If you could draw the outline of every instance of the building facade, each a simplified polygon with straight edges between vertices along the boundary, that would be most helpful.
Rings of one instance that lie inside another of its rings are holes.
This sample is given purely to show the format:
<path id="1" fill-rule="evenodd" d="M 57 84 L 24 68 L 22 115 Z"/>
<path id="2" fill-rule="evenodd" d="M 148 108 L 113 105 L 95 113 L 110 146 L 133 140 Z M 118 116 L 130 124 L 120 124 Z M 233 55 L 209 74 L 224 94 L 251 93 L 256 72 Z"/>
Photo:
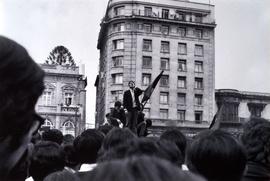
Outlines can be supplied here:
<path id="1" fill-rule="evenodd" d="M 144 109 L 145 117 L 153 120 L 153 127 L 162 129 L 163 127 L 170 126 L 201 128 L 208 127 L 213 117 L 215 104 L 214 96 L 215 54 L 215 35 L 214 30 L 216 26 L 214 15 L 214 6 L 209 4 L 196 3 L 188 1 L 172 0 L 110 0 L 107 9 L 106 13 L 101 23 L 101 28 L 97 47 L 100 51 L 99 72 L 95 85 L 97 89 L 96 108 L 96 127 L 102 124 L 106 113 L 108 113 L 113 106 L 116 100 L 122 101 L 123 97 L 123 92 L 128 89 L 128 82 L 131 80 L 135 81 L 137 87 L 144 89 L 149 85 L 162 70 L 164 70 L 163 76 Z"/>
<path id="2" fill-rule="evenodd" d="M 242 125 L 248 121 L 250 117 L 261 117 L 265 119 L 270 120 L 270 93 L 262 93 L 254 92 L 240 91 L 232 89 L 218 89 L 215 94 L 216 104 L 216 108 L 217 112 L 223 105 L 222 114 L 220 122 L 220 128 L 228 131 L 237 135 L 241 134 L 242 130 Z"/>
<path id="3" fill-rule="evenodd" d="M 44 125 L 42 125 L 43 128 L 48 129 L 53 128 L 61 130 L 64 134 L 68 134 L 77 135 L 82 132 L 85 128 L 86 116 L 86 90 L 85 90 L 87 83 L 84 75 L 79 73 L 79 67 L 75 66 L 65 65 L 58 65 L 40 64 L 41 68 L 45 71 L 45 77 L 44 81 L 45 85 L 45 89 L 36 106 L 36 110 L 40 115 L 46 119 Z"/>

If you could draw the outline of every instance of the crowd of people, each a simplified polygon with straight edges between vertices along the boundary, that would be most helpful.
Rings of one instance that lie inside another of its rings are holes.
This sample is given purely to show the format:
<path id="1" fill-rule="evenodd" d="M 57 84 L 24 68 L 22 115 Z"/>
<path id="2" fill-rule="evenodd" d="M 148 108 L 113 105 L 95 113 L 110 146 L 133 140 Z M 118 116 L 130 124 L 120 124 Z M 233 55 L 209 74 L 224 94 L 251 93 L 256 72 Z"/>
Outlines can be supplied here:
<path id="1" fill-rule="evenodd" d="M 1 95 L 0 120 L 0 181 L 20 181 L 24 180 L 47 181 L 157 181 L 270 181 L 270 122 L 262 118 L 252 118 L 243 126 L 243 133 L 240 139 L 223 130 L 205 130 L 199 133 L 193 138 L 188 138 L 177 128 L 169 129 L 162 133 L 160 137 L 149 137 L 141 126 L 152 126 L 144 120 L 144 116 L 132 106 L 129 112 L 128 120 L 122 120 L 114 119 L 115 115 L 122 116 L 121 103 L 115 103 L 116 110 L 108 118 L 112 120 L 112 125 L 104 125 L 96 129 L 87 129 L 76 137 L 69 135 L 63 135 L 61 131 L 55 129 L 47 130 L 40 134 L 39 129 L 44 120 L 35 111 L 35 105 L 44 88 L 44 72 L 32 59 L 23 47 L 10 39 L 0 36 L 0 91 Z M 132 125 L 128 125 L 129 120 L 133 120 L 134 114 L 138 118 Z M 121 124 L 125 125 L 120 129 Z"/>

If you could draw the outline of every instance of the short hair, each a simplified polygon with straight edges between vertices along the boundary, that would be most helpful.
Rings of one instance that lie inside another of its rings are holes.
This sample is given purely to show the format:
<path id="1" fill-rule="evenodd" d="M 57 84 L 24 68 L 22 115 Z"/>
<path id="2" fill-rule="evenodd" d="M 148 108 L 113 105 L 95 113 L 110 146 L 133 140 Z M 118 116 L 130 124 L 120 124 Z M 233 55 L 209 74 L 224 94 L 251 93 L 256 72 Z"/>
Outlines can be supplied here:
<path id="1" fill-rule="evenodd" d="M 44 89 L 44 83 L 43 81 L 45 73 L 33 60 L 25 49 L 25 48 L 20 45 L 14 41 L 0 35 L 0 93 L 1 97 L 0 118 L 0 137 L 6 137 L 7 135 L 11 135 L 14 137 L 20 138 L 22 134 L 26 133 L 30 128 L 35 120 L 33 118 L 33 114 L 35 111 L 35 105 L 39 97 L 42 93 Z M 18 141 L 21 139 L 16 139 L 14 140 Z"/>
<path id="2" fill-rule="evenodd" d="M 42 180 L 49 174 L 56 171 L 61 170 L 64 168 L 64 158 L 61 147 L 57 143 L 49 141 L 42 141 L 38 143 L 34 146 L 34 147 L 30 163 L 29 172 L 35 181 L 38 180 Z"/>
<path id="3" fill-rule="evenodd" d="M 44 131 L 42 135 L 42 140 L 47 141 L 51 141 L 56 143 L 60 145 L 61 145 L 61 144 L 63 140 L 63 135 L 61 131 L 57 129 L 51 129 Z"/>
<path id="4" fill-rule="evenodd" d="M 123 104 L 119 101 L 116 101 L 114 105 L 114 107 L 121 107 L 122 105 Z"/>
<path id="5" fill-rule="evenodd" d="M 62 170 L 64 171 L 59 171 L 52 173 L 45 177 L 46 178 L 42 181 L 79 181 L 80 179 L 74 174 L 66 170 Z"/>
<path id="6" fill-rule="evenodd" d="M 69 144 L 73 145 L 73 142 L 75 138 L 74 136 L 70 134 L 67 134 L 63 136 L 63 139 L 62 144 L 65 145 Z"/>
<path id="7" fill-rule="evenodd" d="M 74 167 L 78 165 L 78 161 L 76 153 L 73 145 L 68 144 L 63 146 L 62 147 L 64 155 L 65 162 L 65 166 L 73 168 Z"/>
<path id="8" fill-rule="evenodd" d="M 88 129 L 86 130 L 74 140 L 74 145 L 75 151 L 77 155 L 78 162 L 83 163 L 95 163 L 97 159 L 98 155 L 98 152 L 101 146 L 104 136 L 101 132 L 95 129 Z"/>
<path id="9" fill-rule="evenodd" d="M 120 160 L 115 160 L 102 163 L 98 164 L 96 168 L 87 174 L 81 179 L 84 181 L 90 180 L 93 181 L 109 181 L 113 180 L 122 181 L 134 181 L 138 180 L 143 181 L 178 181 L 182 180 L 189 181 L 202 181 L 205 180 L 189 172 L 186 172 L 168 162 L 168 161 L 153 157 L 145 156 L 136 156 Z"/>
<path id="10" fill-rule="evenodd" d="M 190 170 L 194 172 L 202 175 L 210 181 L 240 181 L 245 168 L 246 160 L 246 155 L 243 148 L 237 140 L 233 136 L 226 132 L 221 130 L 206 130 L 197 135 L 187 150 L 187 165 Z"/>
<path id="11" fill-rule="evenodd" d="M 165 140 L 170 141 L 176 144 L 178 148 L 181 152 L 183 156 L 185 156 L 185 152 L 187 143 L 187 140 L 184 134 L 178 129 L 170 129 L 168 130 L 167 130 L 161 134 L 160 138 L 161 140 Z"/>
<path id="12" fill-rule="evenodd" d="M 270 164 L 270 148 L 269 150 L 270 144 L 270 122 L 262 118 L 251 118 L 251 122 L 247 123 L 249 128 L 250 129 L 244 129 L 244 132 L 241 138 L 244 146 L 247 152 L 248 161 L 254 161 L 252 162 L 262 163 L 267 165 Z M 249 126 L 252 124 L 254 126 Z"/>
<path id="13" fill-rule="evenodd" d="M 114 128 L 113 127 L 112 125 L 101 125 L 103 126 L 99 126 L 98 130 L 101 132 L 105 135 L 107 135 L 110 130 Z"/>

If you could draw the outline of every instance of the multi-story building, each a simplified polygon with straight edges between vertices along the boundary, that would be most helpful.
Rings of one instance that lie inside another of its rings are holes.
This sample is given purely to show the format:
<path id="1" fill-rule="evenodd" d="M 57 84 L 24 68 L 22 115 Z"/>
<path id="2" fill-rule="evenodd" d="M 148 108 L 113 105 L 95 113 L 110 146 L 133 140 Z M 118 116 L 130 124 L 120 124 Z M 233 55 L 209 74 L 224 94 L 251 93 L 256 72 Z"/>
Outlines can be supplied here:
<path id="1" fill-rule="evenodd" d="M 242 131 L 242 125 L 248 121 L 250 117 L 261 117 L 270 120 L 270 94 L 268 93 L 249 92 L 245 91 L 240 91 L 232 89 L 218 89 L 215 94 L 216 104 L 216 110 L 219 110 L 223 106 L 221 114 L 222 114 L 220 122 L 220 128 L 227 130 L 235 135 L 239 135 Z"/>
<path id="2" fill-rule="evenodd" d="M 163 76 L 144 109 L 145 117 L 152 119 L 154 128 L 162 129 L 165 126 L 176 126 L 184 128 L 201 128 L 208 127 L 214 113 L 214 95 L 215 55 L 215 37 L 214 30 L 216 26 L 214 16 L 214 5 L 191 2 L 187 0 L 110 0 L 107 9 L 106 13 L 101 23 L 101 28 L 97 47 L 100 51 L 99 72 L 96 83 L 97 90 L 96 111 L 96 126 L 102 124 L 106 113 L 108 113 L 116 100 L 122 100 L 123 93 L 128 87 L 128 81 L 133 80 L 138 88 L 145 89 L 149 85 L 160 72 L 164 70 Z"/>
<path id="3" fill-rule="evenodd" d="M 41 68 L 45 71 L 45 77 L 44 81 L 45 85 L 45 89 L 42 95 L 39 99 L 36 107 L 36 111 L 43 117 L 46 119 L 44 125 L 41 126 L 44 128 L 55 128 L 61 130 L 64 134 L 68 134 L 77 135 L 82 132 L 85 128 L 86 110 L 86 92 L 85 88 L 87 84 L 84 75 L 79 73 L 79 67 L 75 66 L 65 65 L 58 65 L 40 64 Z"/>

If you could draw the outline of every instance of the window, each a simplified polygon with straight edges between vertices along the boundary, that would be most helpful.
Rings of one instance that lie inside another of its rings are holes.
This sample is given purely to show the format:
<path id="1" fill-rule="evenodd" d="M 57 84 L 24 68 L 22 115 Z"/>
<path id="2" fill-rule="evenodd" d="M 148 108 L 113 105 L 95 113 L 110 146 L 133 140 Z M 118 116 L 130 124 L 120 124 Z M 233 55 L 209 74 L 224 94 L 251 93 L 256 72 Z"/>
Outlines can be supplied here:
<path id="1" fill-rule="evenodd" d="M 162 18 L 164 19 L 168 19 L 169 17 L 169 10 L 167 9 L 162 9 Z"/>
<path id="2" fill-rule="evenodd" d="M 75 134 L 75 127 L 74 123 L 70 121 L 66 121 L 62 126 L 63 131 L 63 135 L 70 134 L 74 136 Z"/>
<path id="3" fill-rule="evenodd" d="M 113 100 L 111 101 L 115 102 L 118 101 L 122 101 L 123 95 L 123 91 L 121 90 L 117 90 L 115 91 L 111 91 L 112 98 Z"/>
<path id="4" fill-rule="evenodd" d="M 124 49 L 124 39 L 119 39 L 117 40 L 113 40 L 113 49 L 116 50 L 120 49 Z"/>
<path id="5" fill-rule="evenodd" d="M 178 60 L 178 70 L 181 71 L 187 71 L 186 62 L 186 60 Z"/>
<path id="6" fill-rule="evenodd" d="M 167 92 L 160 92 L 160 103 L 163 104 L 168 104 L 169 100 L 169 93 Z"/>
<path id="7" fill-rule="evenodd" d="M 120 7 L 115 7 L 114 10 L 115 17 L 116 16 L 124 15 L 124 6 L 118 6 Z"/>
<path id="8" fill-rule="evenodd" d="M 45 118 L 44 124 L 40 127 L 44 128 L 42 127 L 49 127 L 47 128 L 52 129 L 53 128 L 53 124 L 50 120 L 46 119 Z"/>
<path id="9" fill-rule="evenodd" d="M 184 93 L 178 93 L 177 98 L 177 103 L 181 105 L 186 105 L 186 94 Z"/>
<path id="10" fill-rule="evenodd" d="M 186 28 L 182 27 L 180 27 L 177 29 L 177 33 L 182 37 L 185 37 L 186 35 Z"/>
<path id="11" fill-rule="evenodd" d="M 112 80 L 113 84 L 122 84 L 123 82 L 123 74 L 112 74 Z"/>
<path id="12" fill-rule="evenodd" d="M 199 73 L 203 72 L 203 62 L 201 61 L 195 61 L 195 72 L 199 72 Z"/>
<path id="13" fill-rule="evenodd" d="M 178 43 L 178 54 L 187 54 L 187 44 L 185 43 Z"/>
<path id="14" fill-rule="evenodd" d="M 144 7 L 144 15 L 146 16 L 150 16 L 151 18 L 152 14 L 152 8 L 150 7 Z"/>
<path id="15" fill-rule="evenodd" d="M 165 41 L 161 41 L 161 52 L 164 53 L 169 53 L 170 51 L 170 47 L 169 42 Z"/>
<path id="16" fill-rule="evenodd" d="M 200 40 L 202 37 L 202 33 L 204 32 L 200 29 L 196 29 L 195 32 L 195 37 L 199 38 Z"/>
<path id="17" fill-rule="evenodd" d="M 178 77 L 177 86 L 179 88 L 186 88 L 186 77 L 180 76 Z"/>
<path id="18" fill-rule="evenodd" d="M 73 104 L 73 92 L 65 92 L 64 95 L 64 99 L 66 107 L 67 106 L 69 106 Z"/>
<path id="19" fill-rule="evenodd" d="M 163 119 L 168 119 L 168 109 L 160 109 L 160 118 Z"/>
<path id="20" fill-rule="evenodd" d="M 124 31 L 125 29 L 125 23 L 118 23 L 114 24 L 114 31 Z"/>
<path id="21" fill-rule="evenodd" d="M 146 86 L 150 85 L 151 81 L 151 74 L 142 74 L 142 85 Z"/>
<path id="22" fill-rule="evenodd" d="M 152 57 L 144 56 L 143 55 L 143 60 L 142 64 L 143 68 L 152 68 Z"/>
<path id="23" fill-rule="evenodd" d="M 177 113 L 177 119 L 181 121 L 185 121 L 185 110 L 178 110 Z"/>
<path id="24" fill-rule="evenodd" d="M 195 56 L 203 56 L 203 45 L 195 45 L 195 53 L 194 51 Z"/>
<path id="25" fill-rule="evenodd" d="M 201 106 L 203 103 L 203 95 L 199 94 L 195 94 L 195 105 L 197 105 Z"/>
<path id="26" fill-rule="evenodd" d="M 143 51 L 152 51 L 152 40 L 148 40 L 144 39 L 143 42 Z"/>
<path id="27" fill-rule="evenodd" d="M 145 117 L 146 118 L 150 118 L 150 108 L 144 108 L 143 113 L 144 111 Z"/>
<path id="28" fill-rule="evenodd" d="M 117 57 L 113 57 L 112 60 L 112 67 L 118 67 L 123 65 L 123 58 L 125 57 L 121 56 L 115 56 Z"/>
<path id="29" fill-rule="evenodd" d="M 150 24 L 144 24 L 143 27 L 144 27 L 144 31 L 148 33 L 151 33 L 152 31 L 152 25 Z"/>
<path id="30" fill-rule="evenodd" d="M 162 25 L 161 28 L 161 33 L 168 35 L 169 33 L 169 26 Z"/>
<path id="31" fill-rule="evenodd" d="M 51 105 L 52 103 L 52 93 L 53 95 L 52 91 L 48 90 L 44 90 L 42 96 L 42 103 L 45 105 Z"/>
<path id="32" fill-rule="evenodd" d="M 169 70 L 169 58 L 161 58 L 161 69 L 164 70 Z"/>
<path id="33" fill-rule="evenodd" d="M 160 80 L 160 86 L 163 87 L 168 87 L 169 85 L 169 76 L 167 75 L 162 75 L 162 76 Z"/>
<path id="34" fill-rule="evenodd" d="M 201 111 L 195 111 L 195 123 L 201 123 L 202 122 L 202 118 L 203 112 Z"/>
<path id="35" fill-rule="evenodd" d="M 202 15 L 201 14 L 197 14 L 196 16 L 195 14 L 195 22 L 200 23 L 202 23 Z"/>
<path id="36" fill-rule="evenodd" d="M 203 78 L 195 78 L 195 89 L 203 89 Z"/>

